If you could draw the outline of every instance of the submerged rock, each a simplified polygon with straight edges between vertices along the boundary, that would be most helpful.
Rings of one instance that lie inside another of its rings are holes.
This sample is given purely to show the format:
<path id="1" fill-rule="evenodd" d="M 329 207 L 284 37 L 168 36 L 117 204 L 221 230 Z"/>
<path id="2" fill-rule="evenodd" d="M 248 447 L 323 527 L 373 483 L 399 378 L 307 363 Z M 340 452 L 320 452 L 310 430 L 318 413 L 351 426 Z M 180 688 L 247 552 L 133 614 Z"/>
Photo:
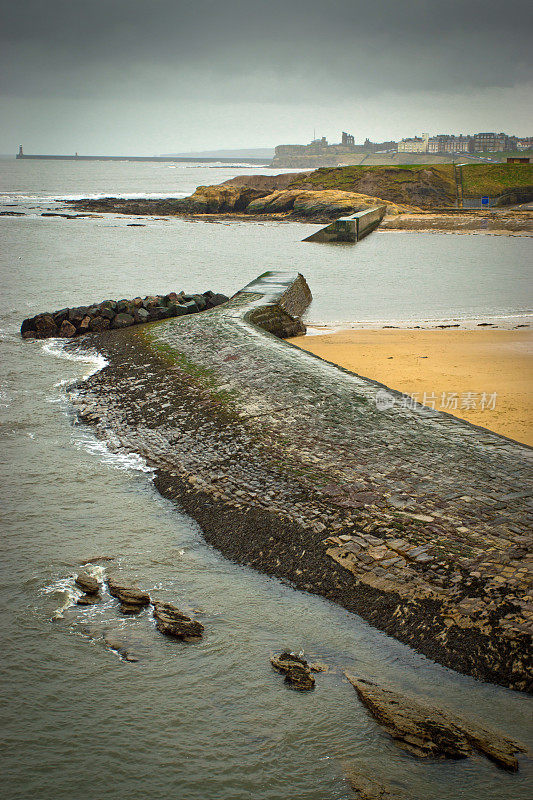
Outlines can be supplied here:
<path id="1" fill-rule="evenodd" d="M 360 699 L 374 717 L 401 747 L 418 756 L 425 757 L 460 759 L 468 757 L 475 751 L 480 752 L 499 766 L 509 771 L 518 771 L 518 762 L 515 754 L 527 750 L 522 744 L 490 729 L 485 728 L 475 722 L 456 716 L 446 709 L 432 706 L 412 697 L 403 695 L 391 689 L 381 687 L 369 681 L 344 673 L 355 689 Z"/>
<path id="2" fill-rule="evenodd" d="M 91 595 L 95 595 L 99 592 L 100 588 L 100 584 L 96 578 L 90 575 L 86 572 L 81 571 L 76 577 L 75 580 L 75 584 L 80 588 L 87 594 Z"/>
<path id="3" fill-rule="evenodd" d="M 144 606 L 139 604 L 125 603 L 121 603 L 119 607 L 120 612 L 125 615 L 131 615 L 140 613 Z"/>
<path id="4" fill-rule="evenodd" d="M 77 606 L 87 606 L 96 604 L 101 601 L 101 596 L 98 594 L 91 594 L 85 593 L 78 598 L 76 602 Z"/>
<path id="5" fill-rule="evenodd" d="M 347 781 L 353 791 L 353 797 L 357 800 L 413 800 L 413 798 L 396 789 L 385 784 L 368 775 L 353 768 L 350 765 L 344 764 L 344 774 Z"/>
<path id="6" fill-rule="evenodd" d="M 185 641 L 197 639 L 202 637 L 204 630 L 204 626 L 199 622 L 182 613 L 178 608 L 169 603 L 157 602 L 153 603 L 153 615 L 156 620 L 156 627 L 158 631 L 165 635 Z"/>
<path id="7" fill-rule="evenodd" d="M 285 675 L 285 681 L 298 690 L 307 691 L 313 689 L 315 684 L 315 680 L 311 673 L 311 669 L 306 660 L 294 654 L 288 652 L 284 652 L 277 656 L 272 656 L 270 660 L 273 667 L 277 670 Z"/>
<path id="8" fill-rule="evenodd" d="M 104 641 L 107 647 L 117 653 L 123 659 L 130 662 L 135 662 L 139 661 L 139 656 L 130 650 L 130 644 L 123 636 L 120 631 L 106 631 L 103 636 Z"/>

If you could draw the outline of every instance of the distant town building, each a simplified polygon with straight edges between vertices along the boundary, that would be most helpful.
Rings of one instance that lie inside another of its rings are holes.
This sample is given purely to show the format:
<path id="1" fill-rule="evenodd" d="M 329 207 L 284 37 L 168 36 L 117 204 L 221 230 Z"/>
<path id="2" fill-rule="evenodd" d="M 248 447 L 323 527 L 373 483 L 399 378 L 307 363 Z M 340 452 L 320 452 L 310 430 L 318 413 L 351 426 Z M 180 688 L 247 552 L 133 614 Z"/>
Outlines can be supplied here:
<path id="1" fill-rule="evenodd" d="M 406 138 L 401 140 L 398 144 L 398 152 L 423 153 L 428 151 L 428 145 L 429 135 L 426 133 L 420 137 Z"/>
<path id="2" fill-rule="evenodd" d="M 491 132 L 476 133 L 472 138 L 473 140 L 473 148 L 474 152 L 501 152 L 515 149 L 518 141 L 516 137 L 508 135 L 502 132 L 498 134 Z"/>
<path id="3" fill-rule="evenodd" d="M 436 136 L 428 139 L 428 148 L 427 152 L 432 153 L 464 153 L 473 152 L 473 143 L 471 137 L 460 134 L 458 136 L 447 134 L 440 134 Z"/>
<path id="4" fill-rule="evenodd" d="M 482 132 L 473 135 L 441 133 L 430 138 L 427 133 L 409 138 L 404 138 L 398 143 L 393 140 L 379 143 L 371 142 L 367 137 L 363 144 L 355 144 L 355 137 L 343 130 L 340 143 L 330 144 L 325 137 L 318 138 L 305 145 L 277 145 L 272 166 L 302 167 L 307 166 L 340 166 L 360 163 L 364 154 L 378 154 L 389 155 L 395 153 L 413 153 L 452 156 L 447 160 L 454 160 L 454 155 L 498 152 L 507 152 L 533 150 L 533 137 L 518 137 L 504 133 Z"/>

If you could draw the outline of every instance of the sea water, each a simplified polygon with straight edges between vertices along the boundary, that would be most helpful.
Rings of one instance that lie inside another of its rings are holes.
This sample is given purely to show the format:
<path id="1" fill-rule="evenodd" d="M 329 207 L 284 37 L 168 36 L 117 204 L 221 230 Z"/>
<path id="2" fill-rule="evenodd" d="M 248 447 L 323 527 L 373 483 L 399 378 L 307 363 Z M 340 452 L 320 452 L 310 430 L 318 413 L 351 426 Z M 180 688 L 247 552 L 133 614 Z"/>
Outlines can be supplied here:
<path id="1" fill-rule="evenodd" d="M 350 249 L 300 243 L 316 226 L 288 223 L 218 223 L 141 219 L 145 227 L 128 227 L 131 218 L 107 216 L 69 220 L 39 216 L 43 210 L 61 209 L 61 197 L 93 195 L 184 196 L 198 185 L 221 181 L 244 170 L 140 164 L 1 162 L 3 210 L 20 210 L 21 217 L 0 217 L 2 293 L 0 320 L 2 356 L 0 393 L 1 431 L 2 548 L 3 795 L 11 800 L 62 800 L 71 797 L 166 800 L 268 800 L 291 796 L 304 800 L 351 797 L 342 775 L 347 766 L 397 785 L 410 797 L 432 800 L 525 798 L 531 795 L 531 770 L 524 764 L 517 776 L 505 774 L 481 756 L 454 763 L 419 760 L 399 750 L 362 707 L 342 671 L 385 682 L 484 722 L 528 742 L 531 704 L 523 695 L 465 677 L 430 662 L 334 604 L 232 563 L 204 542 L 199 526 L 155 492 L 149 467 L 139 457 L 96 439 L 89 427 L 78 424 L 66 395 L 66 386 L 106 364 L 96 350 L 75 358 L 64 353 L 60 341 L 22 341 L 17 333 L 22 319 L 37 312 L 104 299 L 175 290 L 234 292 L 267 268 L 298 269 L 306 276 L 316 297 L 307 317 L 317 323 L 517 314 L 527 311 L 528 240 L 510 237 L 377 233 Z M 158 634 L 147 610 L 134 620 L 122 617 L 111 600 L 89 609 L 73 610 L 77 565 L 93 558 L 96 570 L 119 569 L 144 588 L 194 614 L 205 626 L 205 638 L 195 644 L 173 643 Z M 330 665 L 330 672 L 318 674 L 314 693 L 290 691 L 269 664 L 270 653 L 287 648 Z M 129 664 L 103 645 L 105 631 L 130 643 L 140 660 Z"/>

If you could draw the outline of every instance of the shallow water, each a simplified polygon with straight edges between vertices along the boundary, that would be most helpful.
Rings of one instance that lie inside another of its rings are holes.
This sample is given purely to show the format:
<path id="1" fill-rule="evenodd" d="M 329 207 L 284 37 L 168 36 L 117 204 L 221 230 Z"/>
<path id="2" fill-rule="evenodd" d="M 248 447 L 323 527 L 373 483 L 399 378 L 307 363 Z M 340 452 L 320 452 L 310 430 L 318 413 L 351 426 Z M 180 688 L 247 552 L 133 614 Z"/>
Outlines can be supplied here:
<path id="1" fill-rule="evenodd" d="M 352 250 L 313 248 L 298 241 L 311 226 L 151 222 L 144 228 L 127 228 L 127 219 L 68 220 L 28 217 L 1 219 L 3 284 L 1 424 L 2 452 L 0 467 L 3 501 L 2 654 L 5 757 L 3 779 L 4 796 L 14 800 L 35 796 L 47 800 L 83 797 L 219 800 L 272 799 L 291 795 L 306 800 L 350 797 L 341 773 L 344 761 L 398 785 L 411 797 L 427 800 L 529 798 L 531 769 L 525 763 L 518 775 L 507 775 L 481 757 L 448 763 L 417 760 L 398 749 L 365 712 L 341 670 L 390 683 L 480 719 L 533 744 L 528 729 L 531 701 L 515 692 L 477 682 L 431 663 L 335 605 L 233 564 L 206 545 L 197 526 L 156 493 L 143 461 L 103 446 L 86 426 L 77 425 L 65 395 L 65 385 L 98 366 L 97 356 L 89 363 L 59 357 L 56 342 L 22 342 L 16 332 L 22 316 L 94 299 L 173 289 L 234 291 L 266 268 L 296 266 L 309 278 L 316 297 L 311 315 L 320 322 L 376 312 L 398 319 L 403 313 L 393 301 L 408 284 L 404 271 L 426 276 L 426 294 L 438 309 L 446 303 L 431 289 L 438 280 L 436 262 L 446 260 L 448 271 L 467 247 L 454 281 L 468 273 L 478 292 L 463 289 L 464 305 L 486 314 L 498 292 L 505 296 L 498 307 L 514 313 L 522 309 L 523 239 L 376 233 Z M 197 644 L 174 643 L 158 635 L 147 611 L 134 620 L 119 616 L 113 600 L 89 610 L 57 612 L 68 604 L 78 563 L 102 555 L 156 596 L 176 603 L 203 621 L 206 637 Z M 288 689 L 269 663 L 270 653 L 282 648 L 303 650 L 307 658 L 330 664 L 331 672 L 317 675 L 316 691 L 304 695 Z M 120 629 L 140 658 L 129 664 L 104 647 L 102 631 Z M 404 308 L 426 309 L 419 296 L 404 295 Z M 485 284 L 470 265 L 490 262 Z"/>

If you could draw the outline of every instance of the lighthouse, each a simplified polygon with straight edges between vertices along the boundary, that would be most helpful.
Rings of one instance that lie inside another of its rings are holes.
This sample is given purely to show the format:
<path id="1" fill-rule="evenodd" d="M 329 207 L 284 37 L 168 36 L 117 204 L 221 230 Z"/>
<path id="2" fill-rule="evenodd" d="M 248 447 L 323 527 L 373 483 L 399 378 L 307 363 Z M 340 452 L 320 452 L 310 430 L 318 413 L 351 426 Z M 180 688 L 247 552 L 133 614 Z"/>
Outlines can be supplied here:
<path id="1" fill-rule="evenodd" d="M 19 145 L 19 149 L 18 153 L 17 158 L 20 158 L 24 156 L 23 151 L 23 146 L 21 145 Z"/>

